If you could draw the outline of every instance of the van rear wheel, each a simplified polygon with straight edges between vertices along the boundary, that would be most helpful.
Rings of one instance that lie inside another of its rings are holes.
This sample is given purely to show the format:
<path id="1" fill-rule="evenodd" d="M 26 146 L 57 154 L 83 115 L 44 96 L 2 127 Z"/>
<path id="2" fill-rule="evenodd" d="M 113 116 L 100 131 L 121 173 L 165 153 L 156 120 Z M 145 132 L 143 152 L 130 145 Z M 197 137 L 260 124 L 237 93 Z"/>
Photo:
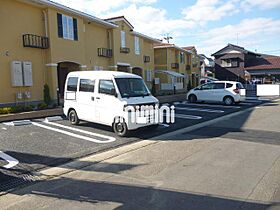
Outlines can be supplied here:
<path id="1" fill-rule="evenodd" d="M 73 125 L 75 125 L 79 124 L 79 120 L 80 121 L 75 110 L 71 110 L 68 115 L 69 122 Z"/>
<path id="2" fill-rule="evenodd" d="M 114 132 L 119 136 L 123 137 L 128 135 L 129 131 L 126 124 L 124 120 L 118 120 L 114 122 L 113 127 Z"/>

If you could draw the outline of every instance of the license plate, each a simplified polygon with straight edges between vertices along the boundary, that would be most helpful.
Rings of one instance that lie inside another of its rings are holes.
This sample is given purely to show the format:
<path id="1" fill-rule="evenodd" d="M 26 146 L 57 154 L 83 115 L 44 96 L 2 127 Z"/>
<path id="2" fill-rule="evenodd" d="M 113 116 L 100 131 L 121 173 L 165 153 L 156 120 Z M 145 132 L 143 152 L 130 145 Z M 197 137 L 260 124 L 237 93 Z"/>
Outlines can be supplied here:
<path id="1" fill-rule="evenodd" d="M 147 122 L 147 117 L 137 117 L 136 119 L 136 123 L 139 124 L 146 124 Z"/>

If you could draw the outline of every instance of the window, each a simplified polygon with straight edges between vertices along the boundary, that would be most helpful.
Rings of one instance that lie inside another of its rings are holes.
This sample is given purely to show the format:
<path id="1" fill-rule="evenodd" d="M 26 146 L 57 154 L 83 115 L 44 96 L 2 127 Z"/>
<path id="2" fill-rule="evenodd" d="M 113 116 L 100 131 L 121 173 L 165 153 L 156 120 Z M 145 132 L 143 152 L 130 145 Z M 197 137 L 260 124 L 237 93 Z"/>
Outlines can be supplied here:
<path id="1" fill-rule="evenodd" d="M 121 31 L 121 48 L 125 48 L 126 46 L 126 36 L 125 31 Z"/>
<path id="2" fill-rule="evenodd" d="M 146 80 L 147 82 L 151 82 L 152 80 L 152 70 L 148 70 L 150 69 L 146 70 Z"/>
<path id="3" fill-rule="evenodd" d="M 225 83 L 214 83 L 213 89 L 224 89 L 225 87 Z"/>
<path id="4" fill-rule="evenodd" d="M 239 65 L 238 58 L 232 58 L 228 59 L 222 59 L 221 62 L 221 66 L 224 67 L 238 67 Z"/>
<path id="5" fill-rule="evenodd" d="M 100 80 L 99 83 L 99 93 L 107 94 L 112 95 L 112 90 L 115 90 L 115 88 L 112 80 Z"/>
<path id="6" fill-rule="evenodd" d="M 208 83 L 202 86 L 201 87 L 202 90 L 209 90 L 213 89 L 214 83 Z"/>
<path id="7" fill-rule="evenodd" d="M 229 83 L 226 83 L 226 88 L 230 88 L 234 85 L 233 84 Z"/>
<path id="8" fill-rule="evenodd" d="M 180 52 L 180 63 L 185 63 L 185 57 L 183 52 Z"/>
<path id="9" fill-rule="evenodd" d="M 57 13 L 58 33 L 58 37 L 71 40 L 78 40 L 77 20 L 78 19 L 72 18 L 72 17 Z"/>
<path id="10" fill-rule="evenodd" d="M 80 79 L 80 82 L 79 91 L 86 92 L 94 92 L 94 88 L 95 82 L 94 80 L 84 79 Z"/>
<path id="11" fill-rule="evenodd" d="M 67 91 L 75 91 L 76 92 L 77 91 L 78 77 L 69 77 L 67 84 Z"/>
<path id="12" fill-rule="evenodd" d="M 140 46 L 139 37 L 135 36 L 135 54 L 138 55 L 140 54 Z"/>

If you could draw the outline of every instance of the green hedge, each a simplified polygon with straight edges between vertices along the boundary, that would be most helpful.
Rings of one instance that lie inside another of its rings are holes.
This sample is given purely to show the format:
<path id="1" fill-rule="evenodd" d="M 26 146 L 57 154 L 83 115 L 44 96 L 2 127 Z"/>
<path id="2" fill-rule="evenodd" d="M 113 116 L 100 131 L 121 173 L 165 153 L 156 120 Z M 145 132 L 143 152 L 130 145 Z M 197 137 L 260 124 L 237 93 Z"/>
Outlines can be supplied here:
<path id="1" fill-rule="evenodd" d="M 45 109 L 49 106 L 45 103 L 41 103 L 36 106 L 34 105 L 29 105 L 23 106 L 25 105 L 19 105 L 8 107 L 6 107 L 0 108 L 0 114 L 4 114 L 17 113 L 29 111 L 32 111 L 38 109 Z"/>

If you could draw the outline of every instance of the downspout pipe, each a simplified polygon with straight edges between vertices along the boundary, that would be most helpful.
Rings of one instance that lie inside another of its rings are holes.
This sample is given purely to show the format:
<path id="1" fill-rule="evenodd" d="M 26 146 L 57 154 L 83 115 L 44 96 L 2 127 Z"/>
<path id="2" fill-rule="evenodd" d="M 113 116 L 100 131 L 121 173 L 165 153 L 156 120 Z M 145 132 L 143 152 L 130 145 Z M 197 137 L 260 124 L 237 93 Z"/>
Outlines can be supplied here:
<path id="1" fill-rule="evenodd" d="M 43 10 L 44 20 L 45 33 L 45 37 L 48 37 L 48 19 L 47 14 L 45 10 Z"/>

